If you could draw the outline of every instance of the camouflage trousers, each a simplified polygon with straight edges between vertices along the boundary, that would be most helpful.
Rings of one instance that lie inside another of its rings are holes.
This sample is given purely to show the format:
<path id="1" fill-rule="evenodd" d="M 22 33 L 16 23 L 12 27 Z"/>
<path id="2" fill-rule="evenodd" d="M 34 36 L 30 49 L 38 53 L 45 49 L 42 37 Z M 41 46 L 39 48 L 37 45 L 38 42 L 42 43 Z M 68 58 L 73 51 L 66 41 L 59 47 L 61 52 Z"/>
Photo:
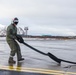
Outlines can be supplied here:
<path id="1" fill-rule="evenodd" d="M 15 56 L 16 53 L 17 55 L 17 60 L 21 59 L 22 57 L 20 47 L 16 41 L 14 40 L 7 40 L 7 42 L 11 50 L 10 52 L 10 56 Z"/>

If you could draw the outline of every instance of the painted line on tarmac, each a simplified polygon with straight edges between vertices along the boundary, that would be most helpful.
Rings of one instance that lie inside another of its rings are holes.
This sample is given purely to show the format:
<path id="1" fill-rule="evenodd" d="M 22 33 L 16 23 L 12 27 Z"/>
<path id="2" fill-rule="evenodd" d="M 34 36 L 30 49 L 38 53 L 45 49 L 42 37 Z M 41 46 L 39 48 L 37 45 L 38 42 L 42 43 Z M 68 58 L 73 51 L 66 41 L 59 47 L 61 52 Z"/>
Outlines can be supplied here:
<path id="1" fill-rule="evenodd" d="M 63 71 L 51 70 L 45 69 L 33 68 L 29 68 L 21 67 L 9 66 L 0 66 L 0 69 L 3 70 L 18 71 L 21 72 L 30 72 L 35 73 L 48 74 L 61 75 L 67 74 L 72 75 L 76 75 L 76 73 L 74 72 L 67 72 Z"/>

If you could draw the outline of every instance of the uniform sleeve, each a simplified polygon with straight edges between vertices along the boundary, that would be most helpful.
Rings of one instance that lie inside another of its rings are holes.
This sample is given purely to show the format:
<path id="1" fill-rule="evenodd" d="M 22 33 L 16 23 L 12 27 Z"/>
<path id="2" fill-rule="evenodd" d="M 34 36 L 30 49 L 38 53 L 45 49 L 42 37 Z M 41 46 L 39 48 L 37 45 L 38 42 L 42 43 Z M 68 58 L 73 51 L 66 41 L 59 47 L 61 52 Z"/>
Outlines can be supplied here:
<path id="1" fill-rule="evenodd" d="M 9 28 L 7 28 L 7 34 L 9 38 L 13 39 L 17 39 L 16 36 L 18 34 L 13 35 L 13 30 Z"/>

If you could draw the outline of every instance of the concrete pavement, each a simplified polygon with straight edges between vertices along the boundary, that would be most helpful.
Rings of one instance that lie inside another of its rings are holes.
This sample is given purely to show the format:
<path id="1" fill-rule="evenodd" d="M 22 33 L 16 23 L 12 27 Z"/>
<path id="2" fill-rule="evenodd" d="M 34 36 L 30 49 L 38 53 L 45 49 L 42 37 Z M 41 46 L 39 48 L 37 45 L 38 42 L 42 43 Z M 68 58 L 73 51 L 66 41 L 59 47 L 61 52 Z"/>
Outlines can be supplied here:
<path id="1" fill-rule="evenodd" d="M 7 41 L 1 41 L 0 48 L 1 46 L 0 51 L 0 75 L 13 75 L 11 74 L 18 75 L 16 74 L 22 75 L 26 74 L 27 75 L 76 75 L 76 65 L 74 64 L 67 63 L 65 62 L 61 62 L 61 65 L 60 65 L 54 61 L 50 58 L 46 56 L 40 54 L 34 51 L 29 48 L 24 46 L 25 45 L 20 44 L 22 52 L 22 54 L 25 59 L 25 60 L 19 63 L 16 61 L 16 64 L 9 64 L 8 61 L 10 49 L 6 42 Z M 72 61 L 76 62 L 75 61 L 76 58 L 75 57 L 76 52 L 75 54 L 76 51 L 75 50 L 73 51 L 71 50 L 70 52 L 67 48 L 69 47 L 65 48 L 68 50 L 66 52 L 66 49 L 63 53 L 63 50 L 61 53 L 61 49 L 59 50 L 55 50 L 54 53 L 51 49 L 51 52 L 48 48 L 48 52 L 49 51 L 54 54 L 56 54 L 54 55 L 60 58 Z M 46 49 L 47 51 L 46 47 L 42 48 L 44 47 L 37 47 L 35 46 L 37 49 L 42 50 L 45 52 L 47 52 Z M 15 55 L 14 59 L 17 60 L 17 58 Z M 32 47 L 33 46 L 35 45 L 31 43 Z M 64 46 L 66 47 L 66 45 L 63 45 L 60 47 Z M 40 42 L 37 42 L 37 45 L 39 45 L 38 43 Z M 62 54 L 57 54 L 60 53 Z M 57 46 L 59 47 L 61 46 Z M 70 54 L 71 52 L 71 56 Z M 74 43 L 75 45 L 75 42 Z M 46 50 L 43 50 L 44 49 Z"/>

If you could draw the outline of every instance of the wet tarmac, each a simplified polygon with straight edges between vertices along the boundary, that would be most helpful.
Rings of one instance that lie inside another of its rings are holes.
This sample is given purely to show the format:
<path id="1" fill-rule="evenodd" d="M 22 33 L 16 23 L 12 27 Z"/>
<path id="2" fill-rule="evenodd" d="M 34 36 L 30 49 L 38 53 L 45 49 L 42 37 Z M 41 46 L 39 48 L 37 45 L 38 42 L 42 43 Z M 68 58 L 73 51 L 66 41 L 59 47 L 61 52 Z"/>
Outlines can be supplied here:
<path id="1" fill-rule="evenodd" d="M 50 75 L 48 74 L 53 75 L 76 75 L 76 65 L 74 64 L 63 62 L 62 61 L 60 66 L 57 62 L 56 62 L 52 60 L 52 59 L 47 56 L 45 56 L 36 52 L 22 44 L 20 44 L 22 54 L 25 59 L 25 60 L 21 62 L 17 62 L 17 58 L 15 55 L 14 59 L 16 62 L 16 64 L 9 64 L 8 61 L 10 50 L 10 49 L 7 43 L 4 39 L 2 39 L 4 40 L 0 39 L 0 75 L 18 75 L 16 74 L 22 75 L 26 74 L 27 75 Z M 76 62 L 76 40 L 26 40 L 25 38 L 25 42 L 39 50 L 43 52 L 47 53 L 49 52 L 53 54 L 59 58 L 67 60 L 74 62 Z"/>

